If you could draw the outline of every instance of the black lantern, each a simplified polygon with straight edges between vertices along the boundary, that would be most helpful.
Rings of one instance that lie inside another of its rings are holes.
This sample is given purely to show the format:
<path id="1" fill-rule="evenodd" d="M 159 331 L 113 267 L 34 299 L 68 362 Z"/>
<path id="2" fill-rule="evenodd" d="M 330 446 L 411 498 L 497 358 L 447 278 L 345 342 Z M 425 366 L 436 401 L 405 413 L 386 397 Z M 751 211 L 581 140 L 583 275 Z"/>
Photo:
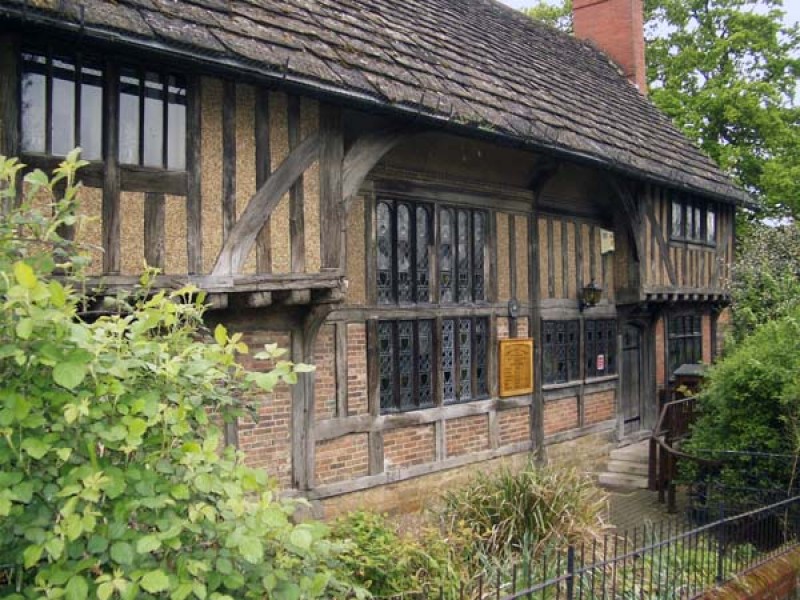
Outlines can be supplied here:
<path id="1" fill-rule="evenodd" d="M 595 283 L 594 278 L 590 284 L 582 288 L 581 293 L 579 308 L 582 312 L 587 307 L 589 308 L 597 305 L 600 300 L 602 292 L 602 288 Z"/>

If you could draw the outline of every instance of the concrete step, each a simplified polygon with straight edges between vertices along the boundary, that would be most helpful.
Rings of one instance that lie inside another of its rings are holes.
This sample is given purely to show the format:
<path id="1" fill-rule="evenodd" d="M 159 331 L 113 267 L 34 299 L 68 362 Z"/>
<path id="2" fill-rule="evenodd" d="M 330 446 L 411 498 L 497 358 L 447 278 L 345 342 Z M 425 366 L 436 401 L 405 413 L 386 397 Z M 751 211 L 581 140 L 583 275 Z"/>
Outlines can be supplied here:
<path id="1" fill-rule="evenodd" d="M 624 488 L 646 489 L 648 484 L 647 477 L 627 474 L 605 472 L 599 474 L 598 481 L 601 486 Z"/>
<path id="2" fill-rule="evenodd" d="M 633 475 L 640 476 L 648 476 L 648 464 L 646 463 L 614 460 L 610 460 L 607 466 L 607 472 Z"/>

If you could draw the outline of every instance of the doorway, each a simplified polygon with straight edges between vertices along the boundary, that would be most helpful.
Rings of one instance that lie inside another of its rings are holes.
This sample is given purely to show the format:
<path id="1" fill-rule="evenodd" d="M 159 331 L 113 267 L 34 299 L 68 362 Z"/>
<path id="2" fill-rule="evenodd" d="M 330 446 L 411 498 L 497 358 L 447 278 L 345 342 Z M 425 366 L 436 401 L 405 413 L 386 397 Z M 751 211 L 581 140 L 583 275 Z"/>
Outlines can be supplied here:
<path id="1" fill-rule="evenodd" d="M 622 437 L 636 433 L 642 428 L 643 372 L 643 333 L 640 327 L 629 323 L 624 326 L 622 338 L 622 374 L 621 397 L 622 419 Z"/>

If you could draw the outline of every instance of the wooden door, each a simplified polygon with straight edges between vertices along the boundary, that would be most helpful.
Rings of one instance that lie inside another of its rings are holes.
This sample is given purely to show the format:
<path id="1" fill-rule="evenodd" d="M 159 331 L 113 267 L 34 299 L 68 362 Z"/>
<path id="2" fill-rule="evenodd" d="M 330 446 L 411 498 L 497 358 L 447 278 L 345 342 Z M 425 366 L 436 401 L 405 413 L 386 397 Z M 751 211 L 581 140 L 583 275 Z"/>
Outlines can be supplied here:
<path id="1" fill-rule="evenodd" d="M 639 431 L 641 427 L 642 413 L 643 363 L 642 330 L 638 327 L 627 323 L 623 330 L 622 374 L 621 399 L 623 426 L 623 436 Z"/>

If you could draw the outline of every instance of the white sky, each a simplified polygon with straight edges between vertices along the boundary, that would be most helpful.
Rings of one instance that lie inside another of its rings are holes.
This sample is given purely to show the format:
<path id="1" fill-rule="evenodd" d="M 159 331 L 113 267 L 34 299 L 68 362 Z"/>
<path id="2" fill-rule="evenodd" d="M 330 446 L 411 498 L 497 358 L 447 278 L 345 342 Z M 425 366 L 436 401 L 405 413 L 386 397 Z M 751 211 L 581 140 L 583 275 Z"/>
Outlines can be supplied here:
<path id="1" fill-rule="evenodd" d="M 794 23 L 800 21 L 800 0 L 784 0 L 784 9 L 787 14 L 787 22 Z M 501 2 L 515 8 L 524 8 L 533 5 L 535 2 L 528 0 L 500 0 Z"/>

